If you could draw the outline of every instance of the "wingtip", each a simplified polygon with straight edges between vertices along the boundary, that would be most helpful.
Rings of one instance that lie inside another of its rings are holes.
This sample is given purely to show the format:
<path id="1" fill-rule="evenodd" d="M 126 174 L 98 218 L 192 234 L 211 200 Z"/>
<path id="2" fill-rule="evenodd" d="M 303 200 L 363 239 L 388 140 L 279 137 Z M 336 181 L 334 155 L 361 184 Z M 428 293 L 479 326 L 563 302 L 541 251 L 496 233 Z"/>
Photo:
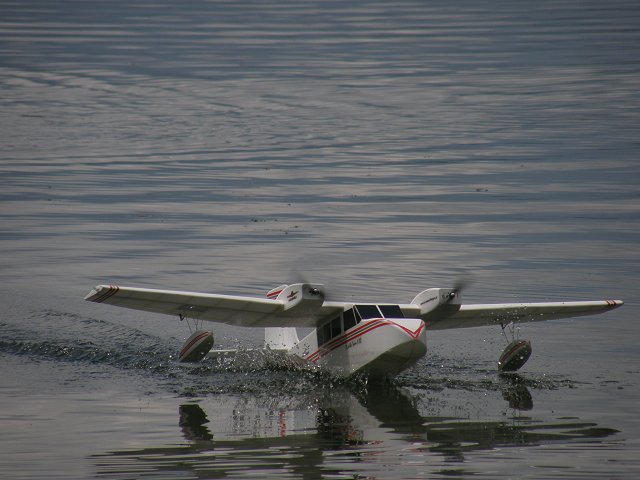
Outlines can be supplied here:
<path id="1" fill-rule="evenodd" d="M 117 293 L 119 290 L 119 286 L 107 285 L 98 285 L 91 290 L 84 298 L 84 300 L 89 301 L 100 303 L 106 300 Z"/>
<path id="2" fill-rule="evenodd" d="M 97 295 L 100 291 L 102 286 L 101 285 L 99 285 L 95 287 L 84 297 L 85 302 L 86 301 L 91 301 L 91 299 Z"/>

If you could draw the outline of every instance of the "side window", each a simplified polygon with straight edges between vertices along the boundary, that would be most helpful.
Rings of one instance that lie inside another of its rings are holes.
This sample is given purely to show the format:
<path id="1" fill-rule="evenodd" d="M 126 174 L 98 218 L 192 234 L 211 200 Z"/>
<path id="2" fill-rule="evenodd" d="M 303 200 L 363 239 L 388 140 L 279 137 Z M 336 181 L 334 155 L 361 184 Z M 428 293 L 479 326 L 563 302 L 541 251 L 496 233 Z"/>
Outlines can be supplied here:
<path id="1" fill-rule="evenodd" d="M 343 332 L 342 327 L 342 318 L 339 316 L 317 328 L 316 333 L 317 334 L 318 346 L 321 346 L 328 342 L 332 339 L 338 336 Z"/>
<path id="2" fill-rule="evenodd" d="M 322 333 L 324 341 L 323 343 L 324 343 L 328 342 L 331 338 L 331 328 L 330 323 L 327 323 L 323 325 L 322 329 Z"/>
<path id="3" fill-rule="evenodd" d="M 333 338 L 341 334 L 342 333 L 341 318 L 337 317 L 332 320 L 330 324 L 331 328 L 331 338 Z"/>
<path id="4" fill-rule="evenodd" d="M 323 345 L 326 341 L 325 337 L 324 337 L 322 325 L 316 329 L 317 339 L 318 346 L 319 346 Z"/>
<path id="5" fill-rule="evenodd" d="M 356 320 L 353 309 L 349 309 L 343 313 L 344 329 L 346 331 L 356 325 Z"/>

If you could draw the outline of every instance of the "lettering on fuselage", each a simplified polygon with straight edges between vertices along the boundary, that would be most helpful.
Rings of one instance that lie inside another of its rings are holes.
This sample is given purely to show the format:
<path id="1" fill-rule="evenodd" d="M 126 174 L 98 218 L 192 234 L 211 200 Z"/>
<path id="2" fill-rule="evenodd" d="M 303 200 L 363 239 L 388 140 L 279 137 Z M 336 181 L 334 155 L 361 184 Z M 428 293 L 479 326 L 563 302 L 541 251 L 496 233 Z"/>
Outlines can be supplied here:
<path id="1" fill-rule="evenodd" d="M 363 342 L 361 337 L 358 338 L 353 340 L 347 343 L 345 347 L 347 350 Z"/>

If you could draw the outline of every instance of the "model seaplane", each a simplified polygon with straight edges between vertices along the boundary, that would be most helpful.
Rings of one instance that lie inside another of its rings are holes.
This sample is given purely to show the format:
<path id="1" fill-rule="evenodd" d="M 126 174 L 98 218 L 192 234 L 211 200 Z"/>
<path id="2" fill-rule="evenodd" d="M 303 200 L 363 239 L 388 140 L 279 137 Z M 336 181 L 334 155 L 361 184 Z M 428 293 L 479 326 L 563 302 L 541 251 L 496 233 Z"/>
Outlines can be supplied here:
<path id="1" fill-rule="evenodd" d="M 462 304 L 459 287 L 427 289 L 418 294 L 410 303 L 394 304 L 351 303 L 327 300 L 323 284 L 297 283 L 278 287 L 269 291 L 265 298 L 103 285 L 96 286 L 84 300 L 139 310 L 172 315 L 182 319 L 193 319 L 197 326 L 180 351 L 179 362 L 193 362 L 229 350 L 212 350 L 214 341 L 212 332 L 197 328 L 205 321 L 265 329 L 265 350 L 283 352 L 287 358 L 324 368 L 339 376 L 365 374 L 372 378 L 391 377 L 408 368 L 427 353 L 426 339 L 427 331 L 493 325 L 500 325 L 503 331 L 518 322 L 531 322 L 601 313 L 622 306 L 621 300 L 531 303 Z M 499 359 L 498 368 L 502 371 L 515 371 L 524 365 L 531 353 L 530 341 L 512 338 Z M 314 329 L 300 340 L 296 328 L 306 327 Z"/>

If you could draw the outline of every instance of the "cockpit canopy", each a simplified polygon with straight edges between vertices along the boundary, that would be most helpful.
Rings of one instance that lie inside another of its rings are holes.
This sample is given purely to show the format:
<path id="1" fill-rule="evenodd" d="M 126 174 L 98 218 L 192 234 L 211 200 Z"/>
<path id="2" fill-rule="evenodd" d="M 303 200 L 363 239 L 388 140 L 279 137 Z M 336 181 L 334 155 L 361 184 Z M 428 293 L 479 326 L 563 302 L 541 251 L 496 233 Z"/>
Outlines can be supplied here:
<path id="1" fill-rule="evenodd" d="M 344 311 L 341 315 L 334 318 L 317 327 L 317 331 L 318 346 L 321 346 L 357 325 L 363 320 L 375 318 L 404 318 L 402 311 L 398 305 L 388 305 L 358 304 Z"/>

